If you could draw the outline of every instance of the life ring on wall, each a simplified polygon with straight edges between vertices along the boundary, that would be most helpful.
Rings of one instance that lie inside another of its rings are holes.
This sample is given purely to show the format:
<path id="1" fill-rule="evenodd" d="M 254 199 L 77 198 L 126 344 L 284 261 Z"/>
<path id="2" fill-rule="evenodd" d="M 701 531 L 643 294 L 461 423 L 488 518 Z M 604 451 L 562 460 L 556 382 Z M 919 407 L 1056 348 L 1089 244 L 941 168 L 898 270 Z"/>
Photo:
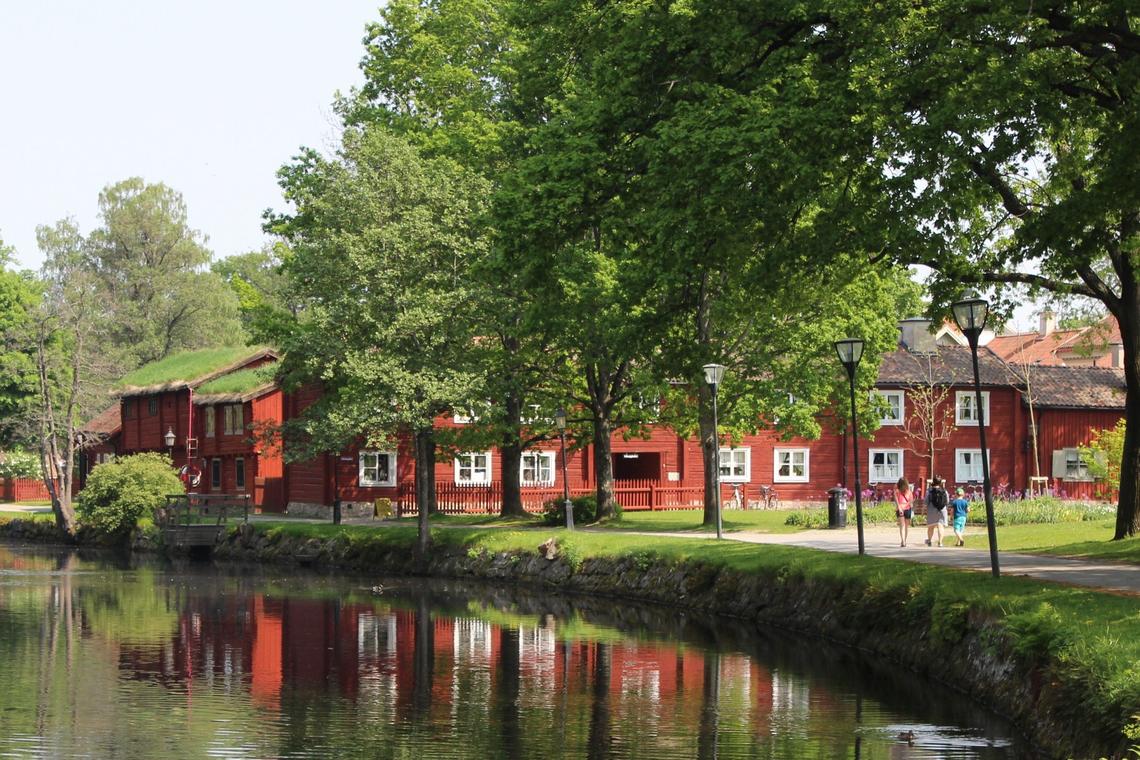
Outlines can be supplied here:
<path id="1" fill-rule="evenodd" d="M 179 471 L 179 477 L 185 485 L 191 488 L 197 487 L 201 483 L 202 471 L 198 467 L 192 464 L 186 464 L 181 467 Z"/>

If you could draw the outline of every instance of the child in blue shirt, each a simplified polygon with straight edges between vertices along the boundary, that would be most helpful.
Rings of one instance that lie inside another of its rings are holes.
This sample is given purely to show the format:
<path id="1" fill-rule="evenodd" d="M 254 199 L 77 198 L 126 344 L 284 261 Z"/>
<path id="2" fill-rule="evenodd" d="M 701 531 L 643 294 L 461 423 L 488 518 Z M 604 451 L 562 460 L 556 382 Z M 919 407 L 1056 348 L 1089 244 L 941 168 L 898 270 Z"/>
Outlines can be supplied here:
<path id="1" fill-rule="evenodd" d="M 964 497 L 964 490 L 960 487 L 956 489 L 956 497 L 951 503 L 951 513 L 953 516 L 953 530 L 957 541 L 955 546 L 964 546 L 964 532 L 967 516 L 969 509 L 969 503 Z"/>

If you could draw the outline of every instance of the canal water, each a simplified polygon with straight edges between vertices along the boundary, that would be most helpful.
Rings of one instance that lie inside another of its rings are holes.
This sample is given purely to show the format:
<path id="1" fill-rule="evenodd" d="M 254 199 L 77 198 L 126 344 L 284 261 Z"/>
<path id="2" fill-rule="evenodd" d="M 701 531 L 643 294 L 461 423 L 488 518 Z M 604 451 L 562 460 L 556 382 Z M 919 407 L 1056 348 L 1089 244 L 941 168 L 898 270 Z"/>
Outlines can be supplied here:
<path id="1" fill-rule="evenodd" d="M 128 564 L 127 560 L 0 544 L 0 757 L 193 758 L 1018 758 L 1031 756 L 1002 721 L 974 706 L 961 695 L 821 641 L 649 606 L 533 594 L 514 589 L 401 579 L 343 579 L 276 568 L 217 567 L 206 564 Z"/>

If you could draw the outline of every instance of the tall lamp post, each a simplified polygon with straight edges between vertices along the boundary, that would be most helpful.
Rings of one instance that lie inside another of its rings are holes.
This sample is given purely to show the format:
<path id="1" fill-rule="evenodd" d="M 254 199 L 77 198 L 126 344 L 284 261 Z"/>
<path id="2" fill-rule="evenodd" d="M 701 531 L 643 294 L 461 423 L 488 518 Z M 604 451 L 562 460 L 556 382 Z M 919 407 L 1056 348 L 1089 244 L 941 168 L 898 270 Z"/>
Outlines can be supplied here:
<path id="1" fill-rule="evenodd" d="M 858 545 L 858 555 L 863 555 L 865 551 L 863 524 L 863 516 L 861 502 L 861 482 L 858 449 L 858 438 L 855 391 L 855 382 L 856 370 L 864 351 L 864 340 L 857 338 L 846 338 L 834 343 L 840 361 L 845 368 L 849 378 L 850 391 L 852 436 L 855 479 L 855 493 Z"/>
<path id="2" fill-rule="evenodd" d="M 967 338 L 971 351 L 974 382 L 976 418 L 979 434 L 983 479 L 983 485 L 992 575 L 995 579 L 1000 577 L 1000 571 L 996 535 L 996 531 L 985 429 L 986 422 L 979 376 L 978 351 L 979 337 L 985 326 L 988 316 L 989 303 L 973 291 L 968 291 L 961 300 L 952 304 L 953 315 L 959 328 Z"/>
<path id="3" fill-rule="evenodd" d="M 168 426 L 168 429 L 163 438 L 164 442 L 168 449 L 168 455 L 173 465 L 173 455 L 172 450 L 176 440 L 176 436 L 171 426 Z"/>
<path id="4" fill-rule="evenodd" d="M 725 367 L 719 364 L 711 363 L 703 366 L 706 382 L 711 388 L 714 433 L 713 470 L 713 487 L 715 503 L 716 523 L 716 535 L 718 539 L 722 539 L 722 526 L 720 480 L 719 471 L 720 467 L 717 399 L 718 395 L 718 387 L 724 375 Z"/>
<path id="5" fill-rule="evenodd" d="M 555 411 L 555 421 L 559 430 L 561 446 L 563 492 L 566 530 L 574 530 L 573 506 L 569 495 L 566 444 L 566 414 L 564 409 L 560 407 Z"/>

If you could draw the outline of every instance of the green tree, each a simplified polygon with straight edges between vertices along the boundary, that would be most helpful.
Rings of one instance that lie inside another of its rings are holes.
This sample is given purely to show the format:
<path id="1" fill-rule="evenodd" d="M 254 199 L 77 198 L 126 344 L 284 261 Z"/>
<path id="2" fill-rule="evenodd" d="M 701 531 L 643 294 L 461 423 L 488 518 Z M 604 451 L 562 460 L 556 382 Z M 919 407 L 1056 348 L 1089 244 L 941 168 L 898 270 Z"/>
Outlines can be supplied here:
<path id="1" fill-rule="evenodd" d="M 11 250 L 0 241 L 0 448 L 6 448 L 30 439 L 28 426 L 36 394 L 35 344 L 32 338 L 33 315 L 40 298 L 39 285 L 30 273 L 9 270 Z"/>
<path id="2" fill-rule="evenodd" d="M 122 364 L 106 335 L 111 313 L 110 305 L 97 277 L 89 265 L 87 243 L 72 220 L 64 220 L 51 227 L 42 226 L 37 229 L 37 242 L 45 257 L 42 273 L 44 295 L 32 318 L 32 334 L 35 346 L 37 393 L 34 417 L 42 475 L 50 495 L 57 526 L 68 535 L 74 535 L 77 525 L 72 500 L 72 476 L 76 453 L 85 445 L 79 423 L 91 417 L 106 405 L 106 390 L 112 378 L 121 375 Z"/>
<path id="3" fill-rule="evenodd" d="M 912 3 L 899 0 L 874 6 L 835 3 L 835 22 L 855 43 L 846 64 L 858 75 L 849 93 L 831 93 L 834 101 L 847 103 L 852 90 L 861 105 L 852 120 L 874 125 L 876 158 L 861 176 L 856 224 L 868 235 L 867 247 L 906 264 L 921 263 L 934 268 L 931 289 L 938 309 L 955 299 L 967 282 L 994 285 L 1000 312 L 1022 297 L 1021 290 L 1080 295 L 1101 302 L 1119 322 L 1125 356 L 1127 434 L 1122 451 L 1121 482 L 1115 538 L 1140 532 L 1140 257 L 1140 165 L 1136 160 L 1140 50 L 1136 8 L 1117 2 L 1017 2 L 967 5 L 927 0 Z"/>
<path id="4" fill-rule="evenodd" d="M 379 125 L 412 141 L 425 156 L 447 156 L 482 176 L 495 189 L 514 173 L 526 132 L 539 119 L 534 106 L 518 96 L 519 80 L 512 64 L 518 30 L 511 17 L 515 3 L 498 0 L 395 0 L 385 5 L 380 20 L 368 26 L 363 62 L 364 85 L 337 105 L 349 124 Z M 552 410 L 565 400 L 556 370 L 560 365 L 549 351 L 545 334 L 532 326 L 528 314 L 534 299 L 524 275 L 527 250 L 503 240 L 496 207 L 484 220 L 488 251 L 471 269 L 472 300 L 480 341 L 463 357 L 467 371 L 482 383 L 465 405 L 482 407 L 488 399 L 492 404 L 461 430 L 441 431 L 441 438 L 457 449 L 495 445 L 501 452 L 503 490 L 502 515 L 523 514 L 520 487 L 521 453 L 551 436 Z"/>
<path id="5" fill-rule="evenodd" d="M 241 321 L 251 345 L 271 343 L 282 329 L 281 325 L 299 317 L 300 306 L 290 300 L 288 279 L 282 267 L 290 252 L 283 243 L 264 246 L 261 250 L 232 256 L 215 261 L 210 270 L 227 283 L 238 299 Z"/>
<path id="6" fill-rule="evenodd" d="M 189 227 L 186 207 L 181 194 L 161 183 L 149 184 L 136 177 L 106 187 L 99 195 L 100 226 L 88 236 L 88 261 L 115 312 L 108 328 L 115 344 L 125 349 L 134 366 L 162 358 L 175 351 L 218 345 L 240 344 L 244 339 L 237 313 L 237 299 L 220 277 L 207 270 L 211 257 L 201 234 Z"/>
<path id="7" fill-rule="evenodd" d="M 294 456 L 307 456 L 317 451 L 338 451 L 347 443 L 360 440 L 369 445 L 391 442 L 406 431 L 411 431 L 416 452 L 415 484 L 420 516 L 420 551 L 427 551 L 430 540 L 426 515 L 435 508 L 435 417 L 470 400 L 478 382 L 463 370 L 463 357 L 476 339 L 470 313 L 470 267 L 486 250 L 477 221 L 485 210 L 486 183 L 446 158 L 424 158 L 407 141 L 379 127 L 346 130 L 340 150 L 330 159 L 308 151 L 280 171 L 280 184 L 295 213 L 273 217 L 270 229 L 285 238 L 294 252 L 286 266 L 295 296 L 307 314 L 283 339 L 285 375 L 289 384 L 320 383 L 326 395 L 303 415 L 297 427 L 307 445 L 293 448 Z"/>

